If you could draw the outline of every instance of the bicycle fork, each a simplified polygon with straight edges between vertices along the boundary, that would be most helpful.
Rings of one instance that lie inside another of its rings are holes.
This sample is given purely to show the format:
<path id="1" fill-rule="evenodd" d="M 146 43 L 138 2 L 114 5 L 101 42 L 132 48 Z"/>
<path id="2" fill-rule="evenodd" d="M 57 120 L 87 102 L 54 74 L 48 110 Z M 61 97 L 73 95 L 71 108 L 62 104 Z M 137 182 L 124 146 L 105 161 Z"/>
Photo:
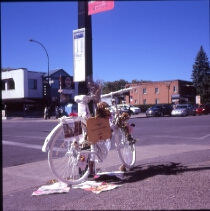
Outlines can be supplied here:
<path id="1" fill-rule="evenodd" d="M 81 153 L 85 153 L 89 154 L 88 163 L 89 169 L 89 173 L 90 175 L 94 175 L 95 173 L 95 161 L 100 162 L 104 161 L 99 157 L 98 152 L 98 150 L 96 144 L 92 144 L 94 145 L 90 145 L 90 151 L 86 150 L 82 150 Z M 96 156 L 99 159 L 97 160 L 96 161 Z"/>

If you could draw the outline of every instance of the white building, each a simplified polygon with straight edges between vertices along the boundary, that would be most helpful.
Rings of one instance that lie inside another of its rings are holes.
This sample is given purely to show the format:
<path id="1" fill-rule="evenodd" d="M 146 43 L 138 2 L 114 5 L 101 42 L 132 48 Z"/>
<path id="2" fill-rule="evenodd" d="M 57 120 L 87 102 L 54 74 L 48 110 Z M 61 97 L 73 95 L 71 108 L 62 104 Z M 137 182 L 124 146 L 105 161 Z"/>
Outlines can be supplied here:
<path id="1" fill-rule="evenodd" d="M 45 106 L 49 106 L 52 112 L 54 111 L 54 107 L 60 104 L 60 96 L 62 93 L 57 92 L 60 88 L 59 78 L 61 75 L 64 80 L 67 76 L 73 81 L 73 77 L 71 76 L 62 69 L 53 70 L 49 72 L 50 80 L 50 85 L 48 89 L 48 76 L 45 72 L 41 72 L 29 71 L 25 68 L 18 68 L 20 69 L 4 70 L 1 71 L 2 93 L 2 111 L 6 106 L 6 109 L 10 115 L 8 116 L 22 116 L 29 115 L 38 116 L 42 115 Z M 70 95 L 67 97 L 69 101 L 74 96 Z"/>
<path id="2" fill-rule="evenodd" d="M 2 82 L 2 100 L 5 101 L 15 99 L 19 99 L 19 100 L 27 98 L 31 99 L 42 98 L 43 98 L 43 81 L 42 76 L 46 73 L 28 71 L 25 67 L 20 69 L 11 70 L 7 71 L 3 71 L 1 74 Z"/>
<path id="3" fill-rule="evenodd" d="M 1 71 L 2 94 L 2 99 L 3 109 L 4 109 L 6 104 L 6 110 L 11 111 L 13 116 L 23 116 L 25 111 L 29 110 L 30 108 L 34 108 L 38 106 L 42 107 L 41 106 L 43 99 L 43 78 L 44 72 L 37 72 L 29 71 L 25 68 L 18 68 L 20 69 L 16 69 Z"/>

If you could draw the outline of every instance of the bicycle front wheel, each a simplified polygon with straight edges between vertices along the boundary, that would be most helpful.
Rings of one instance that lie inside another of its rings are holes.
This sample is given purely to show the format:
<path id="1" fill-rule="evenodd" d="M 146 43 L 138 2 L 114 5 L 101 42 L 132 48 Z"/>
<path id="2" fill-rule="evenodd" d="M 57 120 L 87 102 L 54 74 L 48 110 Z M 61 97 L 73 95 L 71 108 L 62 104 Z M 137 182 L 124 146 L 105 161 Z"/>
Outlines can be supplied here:
<path id="1" fill-rule="evenodd" d="M 120 129 L 119 132 L 119 140 L 117 145 L 117 149 L 119 157 L 126 168 L 130 169 L 130 168 L 134 167 L 136 159 L 136 151 L 135 144 L 129 142 L 126 137 L 124 132 Z"/>
<path id="2" fill-rule="evenodd" d="M 90 157 L 88 153 L 82 153 L 81 150 L 74 150 L 72 147 L 72 139 L 68 139 L 64 138 L 63 127 L 62 123 L 60 123 L 56 128 L 53 133 L 51 137 L 52 137 L 50 148 L 48 152 L 48 160 L 50 168 L 52 172 L 57 178 L 59 180 L 67 184 L 71 185 L 78 184 L 82 182 L 88 177 L 89 173 L 89 167 L 88 163 L 89 161 L 89 157 Z"/>

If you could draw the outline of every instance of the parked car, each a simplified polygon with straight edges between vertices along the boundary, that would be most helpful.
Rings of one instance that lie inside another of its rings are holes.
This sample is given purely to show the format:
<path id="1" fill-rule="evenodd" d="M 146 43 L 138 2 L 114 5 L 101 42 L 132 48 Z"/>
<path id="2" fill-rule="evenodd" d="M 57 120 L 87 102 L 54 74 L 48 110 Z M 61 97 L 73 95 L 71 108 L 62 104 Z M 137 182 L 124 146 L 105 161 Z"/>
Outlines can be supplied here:
<path id="1" fill-rule="evenodd" d="M 171 115 L 174 116 L 181 116 L 185 117 L 186 116 L 191 115 L 195 116 L 196 115 L 196 111 L 195 107 L 191 104 L 178 104 L 175 109 L 172 110 Z"/>
<path id="2" fill-rule="evenodd" d="M 114 107 L 116 106 L 109 106 L 108 108 L 109 110 L 112 114 L 115 113 L 116 108 Z M 118 108 L 117 109 L 120 113 L 120 108 Z"/>
<path id="3" fill-rule="evenodd" d="M 135 106 L 126 104 L 118 104 L 117 107 L 122 110 L 126 111 L 127 109 L 128 111 L 130 106 L 130 114 L 132 114 L 132 115 L 141 113 L 141 109 Z"/>
<path id="4" fill-rule="evenodd" d="M 199 106 L 201 105 L 196 105 L 196 114 L 200 115 L 203 114 L 203 107 Z"/>
<path id="5" fill-rule="evenodd" d="M 173 109 L 171 105 L 169 104 L 159 104 L 161 105 L 157 104 L 159 105 L 155 105 L 151 107 L 146 110 L 146 117 L 152 117 L 156 116 L 163 117 L 165 115 L 169 115 L 170 117 L 171 113 L 172 109 Z"/>
<path id="6" fill-rule="evenodd" d="M 202 113 L 206 115 L 210 113 L 210 104 L 202 104 L 204 105 L 199 106 L 203 108 Z"/>
<path id="7" fill-rule="evenodd" d="M 71 117 L 72 116 L 78 116 L 78 113 L 76 112 L 72 112 L 68 115 Z"/>
<path id="8" fill-rule="evenodd" d="M 129 114 L 129 117 L 132 113 L 132 111 L 128 109 L 130 108 L 124 105 L 122 106 L 117 106 L 118 110 L 119 109 L 121 115 L 124 111 L 125 112 Z"/>
<path id="9" fill-rule="evenodd" d="M 131 105 L 130 106 L 130 110 L 133 112 L 130 114 L 137 114 L 141 113 L 141 108 Z"/>

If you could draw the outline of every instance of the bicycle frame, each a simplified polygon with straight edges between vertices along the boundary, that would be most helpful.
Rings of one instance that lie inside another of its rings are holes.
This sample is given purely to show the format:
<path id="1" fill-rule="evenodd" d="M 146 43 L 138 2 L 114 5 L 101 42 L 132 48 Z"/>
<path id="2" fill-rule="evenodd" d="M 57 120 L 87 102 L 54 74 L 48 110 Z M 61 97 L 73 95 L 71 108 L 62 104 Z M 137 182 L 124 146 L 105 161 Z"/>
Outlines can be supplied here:
<path id="1" fill-rule="evenodd" d="M 78 103 L 78 116 L 79 116 L 84 119 L 85 118 L 89 118 L 90 116 L 91 118 L 89 109 L 88 104 L 90 100 L 94 100 L 94 95 L 89 96 L 83 95 L 78 95 L 80 96 L 75 96 L 74 100 Z M 114 134 L 114 138 L 116 146 L 119 146 L 119 127 L 114 123 L 116 122 L 119 115 L 119 114 L 116 103 L 113 103 L 115 107 L 115 109 L 114 116 L 112 122 L 110 119 L 110 126 L 113 131 Z M 88 152 L 86 153 L 91 153 L 92 157 L 91 159 L 92 161 L 96 161 L 95 156 L 97 156 L 98 160 L 98 162 L 103 162 L 103 160 L 100 156 L 96 148 L 101 146 L 99 146 L 96 142 L 96 144 L 92 144 L 90 149 L 92 150 L 88 151 L 82 150 L 82 153 Z M 127 89 L 126 90 L 127 92 Z"/>
<path id="2" fill-rule="evenodd" d="M 91 140 L 88 140 L 87 135 L 88 137 L 87 131 L 94 125 L 90 125 L 90 128 L 87 128 L 87 119 L 92 117 L 88 105 L 90 101 L 95 99 L 95 95 L 81 95 L 75 96 L 75 100 L 78 104 L 78 117 L 64 117 L 59 118 L 60 122 L 51 132 L 46 138 L 42 150 L 44 152 L 48 151 L 48 160 L 51 171 L 58 179 L 68 184 L 77 184 L 85 180 L 89 174 L 95 174 L 95 162 L 103 162 L 107 157 L 110 146 L 110 141 L 111 137 L 107 139 L 97 141 L 97 138 L 91 145 Z M 129 169 L 135 165 L 136 154 L 135 147 L 135 142 L 133 142 L 128 139 L 129 131 L 129 123 L 127 126 L 127 119 L 125 114 L 120 115 L 115 102 L 113 101 L 115 108 L 109 121 L 112 134 L 112 139 L 115 143 L 116 149 L 123 166 Z M 94 111 L 100 117 L 101 113 L 105 112 L 105 118 L 111 115 L 105 110 L 107 106 L 103 102 L 97 105 L 97 110 Z"/>

